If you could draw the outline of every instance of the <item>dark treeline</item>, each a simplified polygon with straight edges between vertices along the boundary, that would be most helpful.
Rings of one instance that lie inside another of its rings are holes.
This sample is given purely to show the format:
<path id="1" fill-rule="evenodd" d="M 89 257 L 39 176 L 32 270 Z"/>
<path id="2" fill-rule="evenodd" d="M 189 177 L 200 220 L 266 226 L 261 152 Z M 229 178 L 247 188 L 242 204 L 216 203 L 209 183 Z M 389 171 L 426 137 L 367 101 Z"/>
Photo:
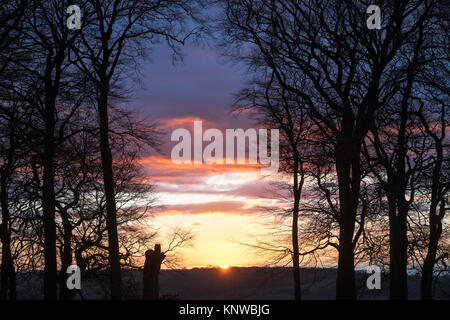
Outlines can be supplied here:
<path id="1" fill-rule="evenodd" d="M 70 1 L 2 0 L 0 8 L 0 119 L 1 299 L 16 299 L 16 274 L 21 271 L 44 270 L 43 295 L 46 299 L 72 299 L 74 294 L 65 285 L 67 267 L 75 263 L 85 275 L 108 270 L 111 299 L 123 299 L 121 268 L 142 268 L 141 257 L 156 235 L 138 224 L 146 224 L 152 205 L 152 186 L 142 182 L 143 174 L 137 160 L 158 144 L 156 128 L 121 106 L 127 104 L 129 79 L 136 78 L 139 65 L 157 42 L 166 41 L 175 57 L 180 57 L 180 47 L 187 39 L 206 33 L 207 21 L 204 5 L 215 2 L 217 32 L 213 32 L 229 59 L 247 64 L 253 79 L 239 95 L 236 110 L 249 109 L 265 127 L 280 129 L 281 170 L 289 179 L 289 209 L 281 212 L 289 221 L 287 251 L 279 243 L 274 247 L 269 238 L 255 247 L 274 252 L 279 260 L 286 256 L 293 264 L 294 297 L 301 300 L 300 264 L 307 259 L 317 259 L 329 248 L 337 251 L 336 299 L 356 299 L 355 266 L 361 262 L 389 266 L 390 299 L 408 299 L 408 268 L 418 267 L 422 274 L 421 297 L 431 299 L 437 274 L 447 267 L 449 244 L 448 214 L 450 203 L 448 6 L 437 0 L 413 0 L 377 1 L 382 11 L 382 28 L 367 29 L 367 1 L 273 0 L 182 1 L 96 0 L 77 1 L 82 13 L 81 29 L 70 29 L 66 26 Z M 188 233 L 177 231 L 170 242 L 178 245 L 192 238 Z"/>

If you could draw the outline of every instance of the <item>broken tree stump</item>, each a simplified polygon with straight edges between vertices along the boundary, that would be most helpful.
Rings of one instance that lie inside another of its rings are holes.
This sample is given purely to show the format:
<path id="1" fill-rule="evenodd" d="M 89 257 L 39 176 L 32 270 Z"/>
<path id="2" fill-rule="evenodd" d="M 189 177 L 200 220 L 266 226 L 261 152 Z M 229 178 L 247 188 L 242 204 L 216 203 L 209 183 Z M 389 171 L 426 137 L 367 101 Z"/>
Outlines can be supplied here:
<path id="1" fill-rule="evenodd" d="M 143 300 L 157 300 L 159 297 L 159 274 L 162 263 L 165 257 L 165 254 L 161 252 L 161 244 L 155 244 L 154 250 L 149 249 L 145 253 L 145 261 L 143 275 Z"/>

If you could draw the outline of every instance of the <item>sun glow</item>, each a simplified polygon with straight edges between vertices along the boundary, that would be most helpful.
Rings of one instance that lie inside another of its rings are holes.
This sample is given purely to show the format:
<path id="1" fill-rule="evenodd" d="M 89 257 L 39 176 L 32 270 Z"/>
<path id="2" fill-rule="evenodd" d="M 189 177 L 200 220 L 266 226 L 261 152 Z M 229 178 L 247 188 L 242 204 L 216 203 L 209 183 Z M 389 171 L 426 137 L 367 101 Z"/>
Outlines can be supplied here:
<path id="1" fill-rule="evenodd" d="M 223 270 L 225 270 L 229 269 L 229 266 L 228 265 L 223 265 L 219 267 Z"/>

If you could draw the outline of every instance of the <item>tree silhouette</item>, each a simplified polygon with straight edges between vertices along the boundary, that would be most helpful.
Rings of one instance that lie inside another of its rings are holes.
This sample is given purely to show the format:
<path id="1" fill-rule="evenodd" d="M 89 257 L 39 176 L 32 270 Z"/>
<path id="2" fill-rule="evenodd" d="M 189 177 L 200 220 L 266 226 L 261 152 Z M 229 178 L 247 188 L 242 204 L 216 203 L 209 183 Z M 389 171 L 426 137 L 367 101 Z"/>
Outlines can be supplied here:
<path id="1" fill-rule="evenodd" d="M 390 73 L 402 70 L 408 58 L 420 49 L 426 34 L 424 30 L 437 8 L 435 1 L 393 1 L 383 3 L 383 26 L 381 31 L 369 30 L 365 25 L 367 5 L 363 2 L 343 1 L 329 3 L 320 1 L 231 1 L 226 2 L 223 26 L 226 41 L 241 51 L 230 49 L 229 53 L 248 63 L 262 74 L 273 73 L 279 84 L 286 90 L 302 98 L 310 116 L 321 131 L 324 137 L 333 147 L 333 155 L 338 187 L 339 210 L 338 215 L 339 226 L 338 269 L 336 295 L 337 299 L 355 299 L 354 251 L 359 234 L 355 229 L 358 211 L 361 206 L 360 198 L 362 174 L 361 153 L 363 143 L 375 115 L 383 110 L 383 102 L 390 94 L 383 89 L 393 83 Z M 411 76 L 417 69 L 413 62 L 407 73 Z M 404 291 L 400 292 L 396 298 L 401 298 Z"/>
<path id="2" fill-rule="evenodd" d="M 73 46 L 74 60 L 79 68 L 90 78 L 97 91 L 97 105 L 99 117 L 101 159 L 102 163 L 106 203 L 109 256 L 111 272 L 111 299 L 121 299 L 121 284 L 119 247 L 117 229 L 117 212 L 114 188 L 113 163 L 109 138 L 109 122 L 108 109 L 111 105 L 111 99 L 114 94 L 114 87 L 120 84 L 127 67 L 137 63 L 145 54 L 147 48 L 161 37 L 176 51 L 178 44 L 182 44 L 190 34 L 183 31 L 186 19 L 195 16 L 199 1 L 194 1 L 189 4 L 184 1 L 146 1 L 128 0 L 124 1 L 110 0 L 106 1 L 90 0 L 84 5 L 85 20 L 80 31 L 80 41 Z"/>

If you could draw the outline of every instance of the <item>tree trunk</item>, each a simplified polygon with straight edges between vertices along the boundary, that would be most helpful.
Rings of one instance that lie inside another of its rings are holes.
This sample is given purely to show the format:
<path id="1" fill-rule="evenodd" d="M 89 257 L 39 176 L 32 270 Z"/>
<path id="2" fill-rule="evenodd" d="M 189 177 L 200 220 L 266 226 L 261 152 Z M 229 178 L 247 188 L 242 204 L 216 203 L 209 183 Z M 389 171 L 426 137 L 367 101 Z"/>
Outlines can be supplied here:
<path id="1" fill-rule="evenodd" d="M 66 271 L 68 267 L 72 264 L 72 249 L 71 245 L 72 237 L 72 229 L 70 225 L 70 220 L 69 222 L 67 211 L 61 209 L 61 216 L 63 225 L 64 233 L 64 239 L 63 246 L 61 254 L 61 259 L 60 282 L 60 287 L 59 298 L 62 300 L 72 300 L 74 290 L 69 290 L 66 285 L 67 279 L 67 275 Z"/>
<path id="2" fill-rule="evenodd" d="M 301 300 L 300 272 L 299 255 L 298 231 L 299 204 L 299 197 L 295 196 L 293 213 L 292 230 L 293 260 L 293 266 L 294 288 L 294 294 L 295 300 Z"/>
<path id="3" fill-rule="evenodd" d="M 348 218 L 343 218 L 340 227 L 339 253 L 338 262 L 337 286 L 336 289 L 336 299 L 341 300 L 352 300 L 356 299 L 355 280 L 353 243 L 354 223 Z"/>
<path id="4" fill-rule="evenodd" d="M 44 296 L 46 300 L 56 300 L 57 296 L 57 263 L 56 240 L 55 205 L 54 180 L 54 162 L 55 148 L 54 141 L 55 119 L 54 120 L 55 107 L 56 91 L 52 85 L 51 71 L 47 71 L 46 86 L 45 111 L 44 120 L 46 127 L 46 131 L 44 141 L 44 152 L 42 157 L 43 163 L 43 199 L 42 197 L 43 213 L 44 243 L 44 259 L 45 263 L 44 272 Z"/>
<path id="5" fill-rule="evenodd" d="M 432 289 L 434 265 L 435 265 L 439 241 L 442 233 L 442 221 L 445 215 L 446 209 L 445 193 L 442 189 L 443 185 L 441 182 L 441 172 L 444 159 L 443 154 L 443 148 L 442 141 L 444 141 L 445 135 L 445 129 L 439 139 L 436 135 L 432 135 L 436 145 L 436 161 L 433 169 L 432 182 L 431 203 L 429 213 L 429 240 L 427 253 L 422 267 L 421 288 L 421 300 L 432 300 Z M 421 117 L 422 123 L 426 123 L 425 118 Z M 442 115 L 445 115 L 444 109 L 442 109 Z M 438 206 L 440 203 L 439 214 L 438 213 Z"/>
<path id="6" fill-rule="evenodd" d="M 0 300 L 6 300 L 8 296 L 10 300 L 16 300 L 16 279 L 13 261 L 11 251 L 11 246 L 10 215 L 8 205 L 7 180 L 3 171 L 0 178 L 1 179 L 0 192 L 0 197 L 2 217 L 2 221 L 0 231 L 2 246 L 2 257 L 1 280 L 1 287 Z"/>
<path id="7" fill-rule="evenodd" d="M 406 235 L 407 231 L 406 217 L 404 209 L 399 208 L 395 209 L 395 206 L 392 212 L 391 209 L 389 218 L 390 224 L 390 264 L 389 268 L 390 276 L 390 300 L 408 300 L 407 271 L 407 247 L 408 243 Z"/>
<path id="8" fill-rule="evenodd" d="M 388 192 L 387 198 L 388 196 L 389 218 L 389 268 L 390 290 L 390 299 L 398 299 L 399 295 L 398 292 L 400 291 L 399 286 L 398 280 L 400 272 L 398 259 L 399 245 L 398 221 L 397 216 L 397 210 L 396 201 L 394 195 Z"/>
<path id="9" fill-rule="evenodd" d="M 145 254 L 145 262 L 143 274 L 143 300 L 155 300 L 159 299 L 159 274 L 162 263 L 165 257 L 165 254 L 161 252 L 161 248 L 160 244 L 156 244 L 154 250 L 147 250 Z"/>
<path id="10" fill-rule="evenodd" d="M 437 242 L 433 242 L 432 245 L 430 240 L 430 243 L 425 260 L 424 261 L 422 269 L 421 282 L 421 300 L 432 300 L 432 293 L 433 273 L 436 256 L 437 250 Z"/>
<path id="11" fill-rule="evenodd" d="M 292 227 L 292 241 L 293 253 L 292 257 L 293 261 L 293 268 L 294 290 L 294 296 L 295 300 L 301 300 L 301 295 L 300 272 L 299 254 L 298 231 L 298 227 L 299 209 L 301 194 L 301 190 L 303 183 L 303 175 L 300 182 L 300 187 L 299 189 L 298 172 L 298 166 L 299 164 L 298 155 L 295 148 L 294 150 L 294 158 L 295 156 L 294 165 L 294 182 L 293 187 L 294 199 Z M 294 149 L 296 146 L 294 143 Z"/>
<path id="12" fill-rule="evenodd" d="M 430 235 L 427 253 L 426 257 L 424 261 L 422 269 L 421 286 L 421 300 L 431 300 L 433 295 L 432 292 L 433 274 L 434 266 L 436 262 L 436 258 L 438 247 L 439 240 L 441 236 L 442 232 L 442 222 L 441 217 L 443 217 L 445 213 L 445 201 L 441 200 L 440 210 L 440 214 L 438 217 L 436 213 L 437 209 L 437 203 L 433 203 L 430 210 Z"/>
<path id="13" fill-rule="evenodd" d="M 408 178 L 406 172 L 406 158 L 407 152 L 406 141 L 406 130 L 408 118 L 407 104 L 402 102 L 400 117 L 400 124 L 396 149 L 397 157 L 395 165 L 395 175 L 389 181 L 389 185 L 391 185 L 393 190 L 391 193 L 392 201 L 396 200 L 396 210 L 390 212 L 390 242 L 390 259 L 393 263 L 392 270 L 390 265 L 390 299 L 395 300 L 408 300 L 407 271 L 407 252 L 408 248 L 407 229 L 407 221 L 409 205 L 405 199 L 407 188 L 406 189 Z"/>
<path id="14" fill-rule="evenodd" d="M 352 126 L 348 119 L 344 119 L 342 136 L 338 140 L 338 145 L 335 151 L 336 157 L 336 170 L 338 179 L 340 207 L 339 236 L 339 248 L 337 280 L 336 291 L 336 299 L 341 300 L 355 300 L 356 296 L 353 240 L 358 201 L 359 185 L 359 156 L 358 147 L 351 137 Z"/>
<path id="15" fill-rule="evenodd" d="M 108 97 L 109 89 L 107 85 L 103 83 L 103 87 L 100 90 L 100 97 L 98 106 L 100 126 L 100 146 L 105 194 L 106 206 L 106 223 L 108 235 L 108 243 L 110 274 L 110 281 L 111 299 L 116 300 L 120 300 L 122 296 L 121 291 L 121 276 L 118 237 L 116 215 L 116 205 L 114 187 L 114 181 L 112 163 L 112 154 L 110 149 L 109 140 L 108 106 Z"/>

